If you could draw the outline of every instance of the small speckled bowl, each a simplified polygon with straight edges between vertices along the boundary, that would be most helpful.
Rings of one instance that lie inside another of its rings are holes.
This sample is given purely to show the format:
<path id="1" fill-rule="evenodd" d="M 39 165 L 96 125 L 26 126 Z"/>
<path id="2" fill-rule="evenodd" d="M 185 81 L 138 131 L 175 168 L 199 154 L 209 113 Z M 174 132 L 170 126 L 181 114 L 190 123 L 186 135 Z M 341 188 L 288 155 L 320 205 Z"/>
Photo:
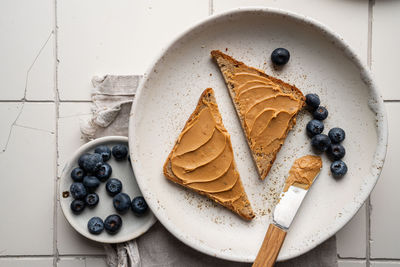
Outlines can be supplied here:
<path id="1" fill-rule="evenodd" d="M 123 221 L 123 225 L 118 233 L 114 235 L 110 235 L 104 231 L 98 235 L 94 235 L 88 232 L 87 223 L 90 218 L 96 216 L 104 219 L 109 215 L 114 214 L 118 214 L 113 206 L 112 198 L 107 193 L 105 189 L 105 182 L 100 184 L 96 192 L 99 196 L 100 200 L 97 206 L 92 209 L 86 208 L 80 215 L 75 215 L 70 208 L 70 204 L 73 199 L 69 193 L 69 188 L 73 181 L 70 176 L 71 170 L 78 166 L 77 162 L 80 156 L 85 153 L 93 153 L 95 148 L 99 145 L 106 145 L 111 148 L 117 144 L 124 144 L 128 145 L 128 138 L 120 136 L 109 136 L 96 139 L 81 146 L 74 154 L 63 170 L 59 184 L 59 199 L 62 210 L 66 219 L 77 232 L 90 239 L 98 242 L 107 243 L 118 243 L 127 241 L 136 238 L 144 233 L 154 224 L 156 220 L 153 214 L 150 210 L 142 217 L 136 217 L 130 209 L 126 214 L 120 215 Z M 117 178 L 122 181 L 123 187 L 122 192 L 126 193 L 132 198 L 142 195 L 136 181 L 131 165 L 128 160 L 117 161 L 112 157 L 107 163 L 111 165 L 112 169 L 112 173 L 111 178 Z"/>
<path id="2" fill-rule="evenodd" d="M 254 7 L 233 10 L 210 17 L 183 33 L 161 52 L 147 71 L 137 92 L 130 122 L 129 138 L 133 167 L 141 190 L 157 218 L 175 236 L 192 247 L 210 255 L 230 260 L 246 262 L 254 261 L 271 219 L 271 214 L 290 168 L 296 158 L 313 153 L 304 127 L 311 117 L 305 110 L 298 115 L 296 127 L 290 132 L 266 180 L 260 181 L 241 127 L 219 69 L 210 57 L 210 50 L 218 49 L 251 66 L 264 70 L 269 74 L 296 85 L 305 94 L 313 92 L 319 94 L 323 105 L 329 110 L 329 117 L 324 121 L 326 134 L 331 127 L 342 127 L 346 132 L 346 139 L 343 144 L 347 152 L 344 160 L 350 169 L 343 179 L 336 180 L 332 176 L 329 169 L 331 161 L 323 154 L 323 168 L 317 181 L 310 190 L 289 231 L 277 260 L 287 260 L 308 251 L 333 235 L 349 221 L 366 200 L 378 179 L 385 158 L 387 142 L 387 121 L 383 102 L 368 69 L 350 47 L 336 34 L 323 25 L 309 18 L 281 10 Z M 167 181 L 162 173 L 162 167 L 186 121 L 194 109 L 201 93 L 207 86 L 214 89 L 224 124 L 231 136 L 235 159 L 243 184 L 256 215 L 251 222 L 244 221 L 230 211 L 195 193 Z M 287 48 L 291 54 L 290 62 L 282 68 L 276 69 L 270 63 L 271 52 L 278 47 Z"/>

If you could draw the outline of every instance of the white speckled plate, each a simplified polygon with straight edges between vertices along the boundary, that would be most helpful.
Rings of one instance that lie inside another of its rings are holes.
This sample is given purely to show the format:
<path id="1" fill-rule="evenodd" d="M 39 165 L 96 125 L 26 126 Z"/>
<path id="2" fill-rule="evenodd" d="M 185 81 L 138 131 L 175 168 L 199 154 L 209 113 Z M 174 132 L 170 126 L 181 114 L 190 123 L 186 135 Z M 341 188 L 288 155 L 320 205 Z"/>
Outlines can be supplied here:
<path id="1" fill-rule="evenodd" d="M 135 238 L 146 232 L 156 221 L 152 212 L 150 211 L 141 217 L 137 217 L 130 210 L 126 214 L 120 215 L 123 221 L 123 225 L 118 233 L 114 235 L 110 235 L 104 231 L 98 235 L 90 234 L 87 229 L 87 222 L 91 217 L 98 216 L 104 220 L 108 215 L 114 214 L 118 214 L 113 206 L 112 199 L 107 193 L 105 189 L 105 183 L 101 183 L 96 192 L 99 196 L 100 201 L 96 207 L 92 209 L 86 208 L 80 215 L 75 215 L 70 208 L 70 204 L 72 200 L 72 196 L 64 197 L 64 192 L 69 192 L 70 186 L 73 182 L 70 176 L 71 170 L 78 166 L 77 162 L 80 156 L 86 152 L 93 153 L 95 148 L 99 145 L 107 145 L 111 148 L 117 144 L 128 144 L 128 138 L 120 136 L 110 136 L 97 139 L 87 143 L 80 147 L 65 166 L 59 184 L 59 199 L 62 210 L 66 218 L 73 228 L 85 237 L 98 242 L 107 243 L 118 243 L 127 241 Z M 117 178 L 122 181 L 123 187 L 122 192 L 127 193 L 131 198 L 142 195 L 138 187 L 129 160 L 117 161 L 112 157 L 108 162 L 112 168 L 112 173 L 111 178 Z"/>
<path id="2" fill-rule="evenodd" d="M 295 158 L 311 153 L 310 142 L 305 133 L 305 126 L 311 117 L 306 111 L 299 114 L 297 124 L 289 135 L 265 181 L 259 181 L 247 144 L 220 72 L 210 57 L 210 50 L 220 49 L 251 66 L 264 70 L 269 74 L 296 85 L 306 94 L 312 92 L 319 94 L 323 104 L 331 112 L 325 123 L 325 134 L 331 127 L 340 126 L 346 130 L 347 136 L 344 142 L 347 152 L 345 159 L 350 171 L 342 180 L 335 180 L 329 172 L 330 160 L 324 155 L 322 172 L 306 198 L 289 232 L 277 260 L 285 260 L 305 253 L 333 235 L 351 219 L 371 192 L 379 176 L 386 152 L 387 138 L 387 124 L 383 102 L 366 67 L 341 38 L 317 22 L 305 17 L 279 10 L 260 8 L 249 8 L 235 10 L 211 17 L 186 31 L 163 50 L 146 73 L 137 95 L 130 122 L 130 150 L 138 183 L 155 215 L 168 230 L 185 243 L 207 254 L 230 260 L 249 262 L 254 260 L 271 220 L 271 213 L 288 172 Z M 246 222 L 228 210 L 190 191 L 169 182 L 163 176 L 162 167 L 177 137 L 196 105 L 201 92 L 208 87 L 214 88 L 224 123 L 231 136 L 238 169 L 257 218 L 250 222 Z M 274 70 L 270 64 L 270 54 L 276 47 L 286 47 L 291 53 L 290 62 L 281 70 Z"/>

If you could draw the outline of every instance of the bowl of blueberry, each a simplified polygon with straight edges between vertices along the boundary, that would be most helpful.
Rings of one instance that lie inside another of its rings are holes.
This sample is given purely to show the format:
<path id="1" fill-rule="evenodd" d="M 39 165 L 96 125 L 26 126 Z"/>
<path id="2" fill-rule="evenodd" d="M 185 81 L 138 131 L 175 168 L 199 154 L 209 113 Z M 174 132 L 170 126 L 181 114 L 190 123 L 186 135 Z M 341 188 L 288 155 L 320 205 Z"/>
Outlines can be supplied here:
<path id="1" fill-rule="evenodd" d="M 131 166 L 128 143 L 128 138 L 120 136 L 109 136 L 96 139 L 87 143 L 78 149 L 64 168 L 59 184 L 60 204 L 65 217 L 74 229 L 84 236 L 95 241 L 105 243 L 119 243 L 133 239 L 144 233 L 154 224 L 156 220 L 141 193 Z"/>

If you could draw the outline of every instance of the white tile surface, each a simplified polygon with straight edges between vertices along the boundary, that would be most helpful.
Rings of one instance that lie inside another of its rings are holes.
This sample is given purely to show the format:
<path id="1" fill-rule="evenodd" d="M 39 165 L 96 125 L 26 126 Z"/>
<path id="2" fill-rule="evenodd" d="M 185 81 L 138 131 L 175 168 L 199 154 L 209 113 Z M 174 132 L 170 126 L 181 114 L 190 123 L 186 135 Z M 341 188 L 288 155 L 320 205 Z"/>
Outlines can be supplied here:
<path id="1" fill-rule="evenodd" d="M 1 259 L 0 260 L 0 267 L 49 267 L 53 266 L 53 258 L 7 258 L 3 258 Z"/>
<path id="2" fill-rule="evenodd" d="M 88 99 L 91 86 L 90 82 L 93 75 L 116 74 L 142 74 L 150 62 L 173 37 L 195 22 L 208 15 L 208 0 L 199 1 L 195 0 L 184 1 L 174 0 L 131 1 L 127 0 L 118 1 L 94 0 L 85 1 L 73 0 L 57 0 L 59 51 L 59 81 L 60 97 L 65 100 Z"/>
<path id="3" fill-rule="evenodd" d="M 366 208 L 364 204 L 357 213 L 346 226 L 339 231 L 336 235 L 337 245 L 337 252 L 340 257 L 365 258 L 366 256 Z"/>
<path id="4" fill-rule="evenodd" d="M 259 6 L 279 8 L 301 14 L 317 20 L 329 27 L 344 38 L 355 50 L 362 59 L 366 62 L 367 54 L 368 20 L 368 1 L 348 1 L 326 0 L 322 1 L 318 0 L 299 0 L 295 1 L 289 0 L 214 0 L 214 12 L 216 13 L 234 8 L 246 6 Z"/>
<path id="5" fill-rule="evenodd" d="M 399 267 L 400 265 L 400 261 L 392 262 L 388 261 L 382 262 L 384 261 L 375 261 L 371 262 L 371 267 Z"/>
<path id="6" fill-rule="evenodd" d="M 58 128 L 58 150 L 59 154 L 58 161 L 58 175 L 60 176 L 63 168 L 66 163 L 76 150 L 82 145 L 87 142 L 81 137 L 80 128 L 80 121 L 86 118 L 90 117 L 91 113 L 90 103 L 60 103 L 59 109 Z"/>
<path id="7" fill-rule="evenodd" d="M 37 100 L 50 100 L 54 99 L 53 89 L 54 85 L 54 41 L 52 33 L 54 26 L 54 0 L 40 0 L 36 1 L 26 0 L 4 0 L 1 2 L 0 15 L 0 31 L 2 35 L 0 45 L 0 78 L 1 82 L 0 99 L 5 100 L 18 100 L 24 98 L 25 84 L 27 78 L 27 98 Z"/>
<path id="8" fill-rule="evenodd" d="M 107 267 L 107 265 L 105 259 L 101 258 L 95 258 L 85 257 L 83 258 L 61 258 L 57 264 L 57 267 Z"/>
<path id="9" fill-rule="evenodd" d="M 398 28 L 400 24 L 400 17 L 399 13 L 400 7 L 400 1 L 375 1 L 373 12 L 372 50 L 372 69 L 375 74 L 380 89 L 383 93 L 384 99 L 393 99 L 400 100 L 400 85 L 397 80 L 398 64 L 400 60 L 400 53 L 399 49 L 400 45 L 400 36 L 398 33 Z"/>
<path id="10" fill-rule="evenodd" d="M 366 267 L 366 261 L 358 260 L 347 260 L 341 259 L 343 260 L 338 260 L 338 267 Z"/>
<path id="11" fill-rule="evenodd" d="M 59 166 L 58 171 L 60 177 L 63 167 L 78 147 L 87 142 L 81 138 L 79 127 L 80 123 L 80 119 L 88 117 L 90 113 L 90 103 L 61 103 L 59 109 L 59 117 L 58 121 L 59 133 L 58 147 L 59 157 L 58 162 Z M 66 220 L 62 213 L 60 206 L 58 204 L 57 217 L 57 249 L 61 255 L 74 255 L 97 254 L 104 255 L 104 250 L 102 245 L 91 241 L 83 237 L 72 228 Z"/>
<path id="12" fill-rule="evenodd" d="M 400 210 L 399 206 L 400 200 L 399 187 L 400 189 L 400 183 L 398 167 L 399 163 L 400 140 L 399 138 L 400 134 L 399 119 L 398 115 L 400 112 L 400 103 L 386 103 L 388 116 L 389 132 L 389 142 L 387 155 L 381 176 L 371 196 L 371 202 L 372 206 L 371 215 L 371 258 L 400 258 Z"/>
<path id="13" fill-rule="evenodd" d="M 0 214 L 3 214 L 0 221 L 0 255 L 51 255 L 53 251 L 53 214 L 55 170 L 55 108 L 53 103 L 25 103 L 24 105 L 15 103 L 0 103 L 0 122 L 1 126 L 0 135 L 2 148 L 0 152 L 0 170 L 2 179 L 0 179 L 0 192 L 2 203 L 0 207 Z M 14 124 L 12 123 L 17 117 L 23 106 L 22 112 Z M 7 140 L 11 128 L 11 134 L 9 140 Z"/>

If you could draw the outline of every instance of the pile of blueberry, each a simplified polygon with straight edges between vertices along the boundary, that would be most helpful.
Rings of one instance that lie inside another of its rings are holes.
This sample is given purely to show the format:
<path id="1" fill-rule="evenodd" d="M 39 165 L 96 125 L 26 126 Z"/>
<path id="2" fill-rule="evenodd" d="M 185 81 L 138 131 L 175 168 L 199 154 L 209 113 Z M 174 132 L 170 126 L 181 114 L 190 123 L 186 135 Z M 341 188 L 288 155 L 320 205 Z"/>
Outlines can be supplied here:
<path id="1" fill-rule="evenodd" d="M 322 133 L 324 129 L 324 125 L 322 121 L 328 117 L 328 110 L 324 107 L 320 105 L 320 97 L 316 94 L 306 94 L 306 103 L 311 110 L 313 115 L 314 119 L 309 122 L 306 127 L 307 133 L 311 138 L 311 144 L 316 151 L 321 152 L 327 152 L 330 157 L 332 158 L 333 162 L 330 167 L 333 176 L 338 178 L 344 176 L 347 172 L 347 165 L 341 160 L 345 155 L 345 148 L 340 144 L 345 138 L 345 133 L 343 129 L 336 127 L 329 130 L 328 135 Z"/>
<path id="2" fill-rule="evenodd" d="M 107 146 L 103 145 L 96 147 L 93 154 L 86 153 L 79 157 L 78 163 L 79 167 L 74 168 L 71 172 L 71 177 L 73 181 L 70 187 L 70 193 L 74 199 L 71 203 L 70 207 L 74 214 L 81 214 L 85 207 L 92 208 L 96 207 L 99 202 L 99 195 L 95 192 L 102 182 L 106 182 L 105 187 L 109 196 L 113 198 L 113 205 L 116 211 L 120 214 L 125 214 L 130 208 L 137 217 L 145 214 L 148 208 L 147 204 L 142 196 L 137 196 L 132 200 L 126 193 L 122 193 L 122 182 L 118 179 L 110 177 L 112 173 L 112 167 L 106 162 L 113 156 L 118 162 L 129 158 L 127 145 L 118 144 L 111 149 Z M 108 234 L 116 234 L 120 229 L 122 225 L 122 218 L 116 214 L 112 214 L 103 221 L 100 217 L 92 217 L 88 222 L 88 229 L 91 234 L 99 234 L 105 229 Z"/>

